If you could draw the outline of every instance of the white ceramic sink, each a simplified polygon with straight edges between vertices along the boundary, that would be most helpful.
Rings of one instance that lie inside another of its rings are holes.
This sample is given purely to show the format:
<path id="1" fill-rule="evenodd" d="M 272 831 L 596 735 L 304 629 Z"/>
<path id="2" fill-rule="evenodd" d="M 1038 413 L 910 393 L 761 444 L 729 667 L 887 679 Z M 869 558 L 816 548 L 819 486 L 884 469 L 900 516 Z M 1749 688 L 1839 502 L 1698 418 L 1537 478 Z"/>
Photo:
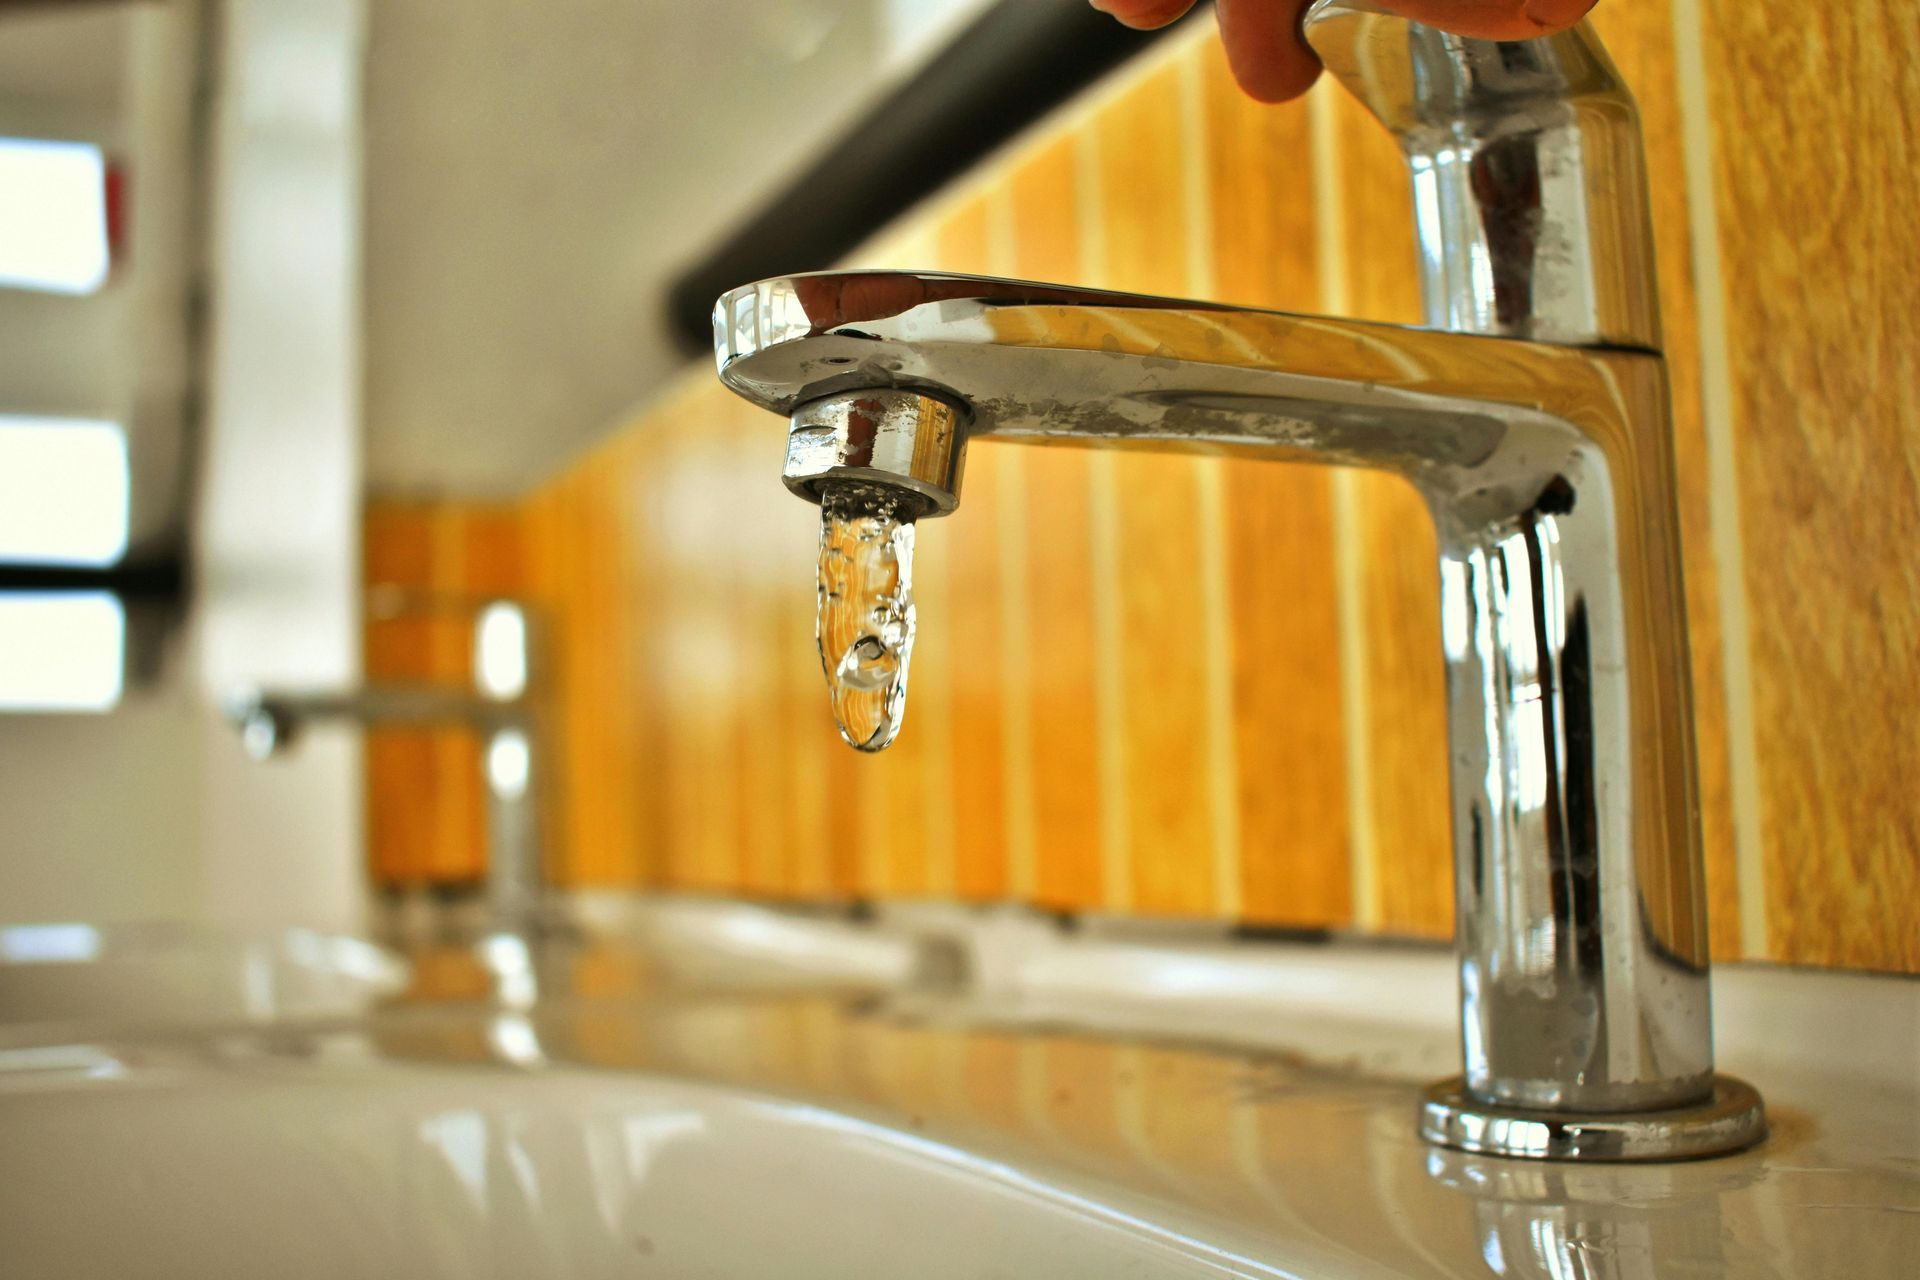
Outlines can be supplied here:
<path id="1" fill-rule="evenodd" d="M 205 926 L 160 921 L 107 924 L 68 922 L 0 926 L 0 1027 L 55 1023 L 72 1030 L 105 1025 L 264 1022 L 356 1015 L 404 987 L 407 969 L 392 953 L 360 939 L 305 930 L 246 933 Z"/>
<path id="2" fill-rule="evenodd" d="M 524 1075 L 479 1069 L 364 1062 L 130 1060 L 95 1048 L 0 1052 L 0 1231 L 9 1274 L 42 1277 L 600 1277 L 755 1278 L 1204 1276 L 1292 1274 L 1261 1260 L 1258 1237 L 1122 1190 L 1005 1163 L 839 1112 L 683 1081 L 559 1069 Z"/>
<path id="3" fill-rule="evenodd" d="M 1249 1276 L 1565 1280 L 1886 1280 L 1913 1275 L 1920 1245 L 1920 984 L 1759 970 L 1722 972 L 1722 1061 L 1765 1089 L 1776 1132 L 1761 1148 L 1724 1159 L 1656 1166 L 1561 1165 L 1481 1158 L 1424 1147 L 1412 1130 L 1419 1084 L 1454 1061 L 1447 954 L 1332 947 L 1168 947 L 1002 930 L 987 936 L 968 987 L 874 992 L 874 975 L 912 967 L 877 952 L 835 975 L 826 959 L 848 940 L 827 929 L 818 963 L 795 964 L 792 930 L 703 926 L 698 911 L 666 933 L 669 954 L 702 938 L 737 953 L 718 986 L 660 977 L 660 952 L 539 956 L 538 1000 L 472 998 L 425 1000 L 434 966 L 421 956 L 410 1000 L 350 1016 L 257 1021 L 0 1025 L 0 1274 L 39 1277 L 668 1277 L 674 1280 Z M 837 983 L 743 988 L 732 972 L 755 960 Z"/>

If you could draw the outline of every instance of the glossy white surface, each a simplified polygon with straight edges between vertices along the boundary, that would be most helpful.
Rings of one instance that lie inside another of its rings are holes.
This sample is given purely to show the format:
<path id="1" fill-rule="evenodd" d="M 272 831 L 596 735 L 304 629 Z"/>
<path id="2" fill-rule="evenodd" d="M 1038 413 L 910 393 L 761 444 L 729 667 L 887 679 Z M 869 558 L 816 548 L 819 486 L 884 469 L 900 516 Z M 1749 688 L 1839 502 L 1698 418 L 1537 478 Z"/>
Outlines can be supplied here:
<path id="1" fill-rule="evenodd" d="M 162 922 L 103 924 L 70 922 L 0 927 L 0 1028 L 44 1027 L 43 1034 L 67 1034 L 101 1027 L 197 1025 L 352 1017 L 368 1012 L 377 1000 L 397 993 L 405 984 L 407 967 L 396 955 L 360 939 L 301 930 L 247 934 L 207 927 Z"/>
<path id="2" fill-rule="evenodd" d="M 528 1077 L 360 1061 L 191 1065 L 80 1049 L 0 1052 L 0 1110 L 9 1138 L 0 1148 L 9 1267 L 36 1276 L 681 1276 L 842 1280 L 845 1276 L 1054 1277 L 1284 1275 L 1253 1234 L 1081 1176 L 1002 1160 L 832 1110 L 675 1081 L 555 1070 Z"/>
<path id="3" fill-rule="evenodd" d="M 653 947 L 539 955 L 541 972 L 490 1002 L 413 1003 L 337 1023 L 103 1031 L 87 1038 L 15 1025 L 0 1034 L 0 1249 L 8 1274 L 67 1276 L 1049 1277 L 1114 1276 L 1481 1277 L 1598 1280 L 1910 1276 L 1920 1253 L 1920 1092 L 1899 1058 L 1920 1027 L 1920 983 L 1748 970 L 1721 982 L 1729 1063 L 1765 1088 L 1778 1134 L 1757 1151 L 1726 1159 L 1665 1166 L 1573 1166 L 1484 1159 L 1423 1147 L 1411 1128 L 1417 1087 L 1451 1038 L 1451 1008 L 1425 971 L 1450 971 L 1444 952 L 1066 938 L 1030 922 L 997 922 L 994 981 L 883 997 L 830 995 L 852 978 L 904 973 L 897 936 L 853 928 L 711 903 L 649 909 Z M 745 955 L 786 971 L 758 993 L 738 981 Z M 701 937 L 716 950 L 696 987 L 684 975 Z M 845 943 L 851 962 L 836 972 L 826 957 Z"/>

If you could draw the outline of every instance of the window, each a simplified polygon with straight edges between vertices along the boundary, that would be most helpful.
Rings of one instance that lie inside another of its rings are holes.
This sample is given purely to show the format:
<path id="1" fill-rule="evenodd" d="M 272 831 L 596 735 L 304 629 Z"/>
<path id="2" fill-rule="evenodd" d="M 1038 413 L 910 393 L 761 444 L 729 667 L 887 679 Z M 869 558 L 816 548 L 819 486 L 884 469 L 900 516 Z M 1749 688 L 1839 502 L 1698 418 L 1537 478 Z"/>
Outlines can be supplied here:
<path id="1" fill-rule="evenodd" d="M 0 285 L 77 295 L 94 293 L 106 281 L 110 260 L 107 168 L 100 148 L 87 144 L 0 137 Z"/>
<path id="2" fill-rule="evenodd" d="M 51 712 L 96 712 L 110 710 L 120 699 L 124 674 L 125 610 L 117 595 L 103 591 L 0 592 L 0 711 Z"/>
<path id="3" fill-rule="evenodd" d="M 105 570 L 123 559 L 129 539 L 129 467 L 125 433 L 115 424 L 89 420 L 0 416 L 0 566 Z M 0 711 L 52 712 L 108 710 L 118 703 L 123 685 L 126 620 L 122 600 L 108 590 L 21 590 L 0 592 Z"/>
<path id="4" fill-rule="evenodd" d="M 91 420 L 0 416 L 0 563 L 105 568 L 118 562 L 126 552 L 129 524 L 129 473 L 126 437 L 119 425 Z"/>

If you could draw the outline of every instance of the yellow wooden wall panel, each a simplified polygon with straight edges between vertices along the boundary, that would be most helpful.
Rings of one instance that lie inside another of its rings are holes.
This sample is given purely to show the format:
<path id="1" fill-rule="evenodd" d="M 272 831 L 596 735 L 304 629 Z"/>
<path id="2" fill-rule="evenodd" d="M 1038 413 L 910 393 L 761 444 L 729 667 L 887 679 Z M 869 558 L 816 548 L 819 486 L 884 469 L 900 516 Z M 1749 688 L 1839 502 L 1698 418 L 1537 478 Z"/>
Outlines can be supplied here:
<path id="1" fill-rule="evenodd" d="M 1006 621 L 1002 589 L 1003 535 L 1000 475 L 1012 446 L 982 445 L 970 448 L 965 462 L 961 507 L 951 516 L 922 523 L 920 548 L 938 547 L 944 559 L 943 616 L 927 615 L 924 634 L 948 639 L 946 773 L 949 785 L 945 809 L 935 817 L 952 825 L 943 854 L 951 862 L 951 893 L 968 900 L 993 900 L 1006 896 L 1010 886 L 1008 806 L 1005 759 L 1009 702 L 1027 691 L 1014 689 L 1008 679 L 1010 656 L 1004 652 Z M 943 270 L 979 274 L 995 274 L 989 201 L 998 197 L 998 183 L 979 183 L 984 189 L 949 212 L 936 228 L 937 265 Z M 1027 557 L 1029 549 L 1019 546 L 1011 554 Z"/>
<path id="2" fill-rule="evenodd" d="M 743 790 L 740 732 L 748 710 L 741 704 L 755 639 L 742 628 L 741 579 L 758 570 L 758 559 L 741 563 L 737 523 L 743 506 L 758 499 L 737 447 L 736 416 L 746 410 L 720 389 L 695 385 L 682 392 L 675 411 L 660 420 L 658 451 L 649 461 L 643 515 L 648 551 L 660 577 L 650 626 L 658 630 L 659 653 L 653 691 L 658 717 L 649 745 L 665 782 L 662 883 L 674 888 L 721 892 L 741 888 L 740 806 Z"/>
<path id="3" fill-rule="evenodd" d="M 1331 473 L 1323 468 L 1234 460 L 1225 464 L 1226 551 L 1234 668 L 1232 708 L 1236 738 L 1240 911 L 1251 922 L 1300 926 L 1344 925 L 1351 913 L 1347 788 Z M 1236 303 L 1308 312 L 1319 308 L 1321 288 L 1313 181 L 1313 135 L 1305 110 L 1261 105 L 1241 94 L 1216 43 L 1209 41 L 1193 50 L 1204 93 L 1213 294 Z M 1267 181 L 1248 181 L 1252 174 L 1274 175 Z"/>
<path id="4" fill-rule="evenodd" d="M 1025 562 L 1025 611 L 1029 648 L 1027 682 L 1032 836 L 1030 883 L 1016 886 L 1037 904 L 1063 909 L 1106 900 L 1100 837 L 1097 659 L 1093 601 L 1092 454 L 1067 447 L 1025 449 L 1020 462 L 1025 493 L 1020 514 L 1030 550 Z M 1026 279 L 1083 283 L 1078 138 L 1064 131 L 1023 152 L 1014 162 L 1008 179 L 1013 273 Z"/>
<path id="5" fill-rule="evenodd" d="M 539 627 L 530 675 L 537 681 L 538 695 L 545 701 L 546 759 L 537 763 L 547 771 L 542 783 L 548 807 L 541 817 L 546 875 L 555 883 L 568 885 L 590 883 L 577 864 L 583 852 L 574 827 L 574 779 L 570 766 L 573 748 L 566 731 L 572 708 L 566 676 L 567 641 L 577 620 L 571 597 L 562 590 L 561 576 L 571 557 L 573 540 L 563 521 L 572 487 L 563 477 L 538 490 L 522 505 L 527 594 L 537 612 Z"/>
<path id="6" fill-rule="evenodd" d="M 777 774 L 783 788 L 781 837 L 787 849 L 785 883 L 776 889 L 780 896 L 823 901 L 849 895 L 851 886 L 836 879 L 831 829 L 840 806 L 829 786 L 831 758 L 852 754 L 834 732 L 814 640 L 816 591 L 813 568 L 819 545 L 819 516 L 809 503 L 776 501 L 760 504 L 760 529 L 778 553 L 769 555 L 765 582 L 775 699 L 767 719 L 778 724 L 782 745 Z M 773 453 L 785 448 L 778 422 L 761 414 L 757 429 L 770 432 Z"/>
<path id="7" fill-rule="evenodd" d="M 550 811 L 542 820 L 551 844 L 546 857 L 547 871 L 561 883 L 587 885 L 606 883 L 612 851 L 604 842 L 597 815 L 619 799 L 606 793 L 598 765 L 600 727 L 583 718 L 583 709 L 592 705 L 591 670 L 600 652 L 591 635 L 606 628 L 607 621 L 578 606 L 588 598 L 579 585 L 579 566 L 587 534 L 580 517 L 588 473 L 584 466 L 569 473 L 531 506 L 529 518 L 532 592 L 545 620 L 536 673 L 557 733 L 549 753 L 546 795 Z"/>
<path id="8" fill-rule="evenodd" d="M 577 873 L 583 883 L 616 886 L 639 883 L 640 844 L 645 832 L 633 768 L 636 684 L 631 651 L 643 641 L 632 609 L 643 587 L 631 574 L 619 484 L 623 450 L 605 449 L 594 457 L 568 502 L 568 526 L 576 535 L 569 552 L 568 581 L 575 600 L 591 607 L 573 611 L 567 633 L 575 702 L 563 722 L 571 745 L 564 767 L 574 783 Z"/>
<path id="9" fill-rule="evenodd" d="M 521 521 L 517 508 L 489 504 L 377 501 L 369 503 L 363 518 L 363 580 L 370 590 L 363 644 L 367 680 L 374 682 L 429 683 L 464 688 L 471 683 L 473 601 L 485 594 L 516 595 L 522 586 Z M 476 884 L 485 871 L 485 813 L 478 736 L 463 729 L 385 729 L 369 731 L 366 762 L 369 867 L 377 885 Z"/>
<path id="10" fill-rule="evenodd" d="M 571 549 L 571 581 L 576 600 L 598 602 L 591 614 L 576 614 L 569 640 L 578 706 L 565 722 L 573 746 L 566 767 L 576 782 L 578 872 L 583 882 L 618 886 L 637 882 L 637 843 L 642 839 L 632 782 L 633 701 L 635 694 L 628 654 L 637 637 L 630 608 L 636 584 L 622 571 L 625 564 L 616 450 L 602 450 L 594 459 L 570 505 L 575 541 Z"/>
<path id="11" fill-rule="evenodd" d="M 1370 900 L 1354 904 L 1362 925 L 1388 933 L 1441 937 L 1453 930 L 1453 892 L 1444 681 L 1439 632 L 1437 540 L 1423 502 L 1406 482 L 1384 474 L 1355 472 L 1342 478 L 1353 580 L 1347 585 L 1357 620 L 1359 676 L 1363 689 L 1362 743 L 1364 848 Z M 1339 223 L 1333 255 L 1343 270 L 1334 297 L 1349 315 L 1392 322 L 1417 322 L 1420 318 L 1412 220 L 1404 164 L 1388 133 L 1350 97 L 1330 83 L 1319 86 L 1317 109 L 1331 113 L 1321 144 L 1333 146 L 1339 189 L 1328 212 Z"/>
<path id="12" fill-rule="evenodd" d="M 702 402 L 715 405 L 714 419 L 705 426 L 725 452 L 729 476 L 721 503 L 726 538 L 712 549 L 733 565 L 725 624 L 731 628 L 735 668 L 723 699 L 733 740 L 735 771 L 732 812 L 715 814 L 723 845 L 729 838 L 737 845 L 737 879 L 720 872 L 716 888 L 733 888 L 753 896 L 781 897 L 795 874 L 789 837 L 795 803 L 790 793 L 788 770 L 797 727 L 783 720 L 784 674 L 791 656 L 778 648 L 783 630 L 778 612 L 793 598 L 790 578 L 805 584 L 813 539 L 794 555 L 783 554 L 793 543 L 780 536 L 796 527 L 777 516 L 809 513 L 755 498 L 778 473 L 784 457 L 784 432 L 778 420 L 723 392 Z M 803 519 L 802 528 L 810 531 L 814 522 Z"/>
<path id="13" fill-rule="evenodd" d="M 460 727 L 429 731 L 439 794 L 437 818 L 426 845 L 425 879 L 436 884 L 477 881 L 485 868 L 485 800 L 480 774 L 482 742 L 474 731 Z M 473 620 L 462 611 L 443 612 L 429 608 L 426 624 L 430 647 L 429 680 L 465 688 L 472 685 Z M 464 562 L 466 513 L 458 508 L 439 506 L 428 517 L 432 552 L 432 572 L 424 594 L 429 599 L 442 593 L 459 598 L 468 568 Z"/>
<path id="14" fill-rule="evenodd" d="M 1096 578 L 1096 591 L 1113 590 L 1117 632 L 1100 638 L 1111 649 L 1100 657 L 1117 668 L 1117 720 L 1100 723 L 1122 758 L 1102 783 L 1116 789 L 1124 820 L 1108 828 L 1106 857 L 1127 867 L 1127 884 L 1107 886 L 1106 906 L 1153 915 L 1203 914 L 1220 907 L 1209 771 L 1219 766 L 1209 719 L 1209 667 L 1228 660 L 1222 622 L 1208 614 L 1203 560 L 1224 554 L 1223 531 L 1205 521 L 1204 473 L 1214 460 L 1103 451 L 1094 464 L 1096 558 L 1110 556 L 1111 571 Z M 1188 213 L 1183 152 L 1193 141 L 1184 127 L 1187 104 L 1180 64 L 1168 63 L 1143 76 L 1102 107 L 1088 125 L 1099 202 L 1098 254 L 1086 263 L 1098 286 L 1179 297 L 1189 291 Z"/>
<path id="15" fill-rule="evenodd" d="M 368 867 L 376 884 L 388 887 L 425 882 L 427 853 L 440 812 L 437 760 L 431 733 L 422 731 L 378 731 L 367 734 L 365 763 Z M 417 505 L 380 504 L 369 506 L 363 520 L 363 571 L 368 587 L 404 587 L 432 580 L 432 541 L 427 510 Z M 429 679 L 433 647 L 423 617 L 384 620 L 369 619 L 364 629 L 363 662 L 368 680 Z"/>
<path id="16" fill-rule="evenodd" d="M 1766 955 L 1786 961 L 1920 971 L 1920 742 L 1909 716 L 1920 681 L 1920 317 L 1920 23 L 1906 0 L 1811 6 L 1778 0 L 1704 0 L 1702 29 L 1715 145 L 1718 223 L 1744 560 L 1767 925 Z"/>
<path id="17" fill-rule="evenodd" d="M 1701 353 L 1690 227 L 1684 136 L 1671 4 L 1666 0 L 1600 6 L 1592 20 L 1638 102 L 1646 153 L 1662 332 L 1670 381 L 1695 714 L 1698 783 L 1712 953 L 1722 959 L 1741 955 L 1739 883 L 1733 828 L 1720 580 L 1711 531 L 1712 507 L 1719 496 L 1711 493 L 1701 383 Z"/>
<path id="18" fill-rule="evenodd" d="M 382 506 L 368 511 L 367 579 L 474 592 L 527 588 L 544 612 L 560 732 L 556 879 L 803 898 L 958 897 L 1444 936 L 1452 900 L 1434 536 L 1416 495 L 1392 478 L 1207 460 L 976 445 L 960 513 L 919 530 L 922 630 L 907 724 L 893 751 L 863 758 L 833 738 L 811 635 L 817 513 L 776 496 L 781 423 L 733 399 L 697 369 L 632 426 L 531 496 L 520 519 Z M 1817 14 L 1704 0 L 1704 26 L 1667 3 L 1608 4 L 1596 19 L 1642 105 L 1673 391 L 1714 950 L 1807 962 L 1920 970 L 1920 803 L 1909 785 L 1920 751 L 1886 716 L 1920 681 L 1920 586 L 1909 549 L 1920 530 L 1920 428 L 1905 388 L 1915 381 L 1915 32 L 1886 6 Z M 1408 321 L 1419 317 L 1405 176 L 1386 133 L 1332 85 L 1309 104 L 1261 108 L 1238 96 L 1211 41 L 1178 39 L 857 254 L 861 266 L 937 267 Z M 387 882 L 473 872 L 478 772 L 443 738 L 370 746 L 370 856 Z M 426 678 L 465 663 L 465 630 L 397 622 L 368 627 L 369 673 Z M 1698 133 L 1713 126 L 1718 235 L 1700 251 Z M 1689 113 L 1705 49 L 1711 120 Z M 1730 441 L 1741 493 L 1714 491 Z M 1724 288 L 1724 308 L 1697 306 L 1696 276 Z M 1730 546 L 1744 555 L 1737 584 L 1715 559 Z M 1750 703 L 1753 733 L 1731 730 Z"/>

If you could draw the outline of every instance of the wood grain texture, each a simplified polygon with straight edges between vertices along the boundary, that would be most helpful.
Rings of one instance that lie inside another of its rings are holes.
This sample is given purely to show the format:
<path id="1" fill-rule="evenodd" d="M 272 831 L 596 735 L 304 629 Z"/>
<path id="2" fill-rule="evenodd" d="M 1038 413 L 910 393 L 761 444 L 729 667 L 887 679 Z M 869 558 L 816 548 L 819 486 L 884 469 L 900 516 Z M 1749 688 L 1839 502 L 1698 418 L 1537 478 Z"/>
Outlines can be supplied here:
<path id="1" fill-rule="evenodd" d="M 1705 0 L 1703 39 L 1709 77 L 1746 578 L 1770 956 L 1781 961 L 1915 971 L 1920 967 L 1920 743 L 1909 716 L 1920 681 L 1920 316 L 1920 23 L 1904 1 L 1829 6 Z"/>
<path id="2" fill-rule="evenodd" d="M 473 605 L 488 595 L 518 595 L 524 583 L 519 509 L 491 504 L 375 500 L 363 513 L 363 578 L 371 593 L 364 634 L 364 658 L 368 681 L 469 687 L 472 677 Z M 466 729 L 387 729 L 368 732 L 366 762 L 369 869 L 377 885 L 477 884 L 486 866 L 485 804 L 480 777 L 480 741 Z"/>
<path id="3" fill-rule="evenodd" d="M 960 506 L 953 515 L 921 525 L 923 546 L 939 545 L 945 555 L 944 616 L 928 618 L 928 633 L 941 632 L 950 642 L 946 772 L 951 784 L 943 819 L 952 826 L 942 853 L 950 859 L 951 893 L 965 900 L 995 900 L 1008 895 L 1010 884 L 1008 808 L 1005 763 L 1008 703 L 1023 692 L 1010 686 L 1003 595 L 1000 589 L 1004 534 L 999 477 L 1008 446 L 984 445 L 968 448 Z M 997 196 L 997 186 L 990 177 L 976 184 L 981 189 L 941 218 L 936 229 L 937 264 L 942 270 L 991 275 L 995 267 L 988 203 Z M 1024 547 L 1011 552 L 1025 557 Z"/>
<path id="4" fill-rule="evenodd" d="M 740 888 L 739 806 L 743 776 L 739 757 L 742 683 L 750 660 L 741 626 L 739 579 L 751 569 L 736 557 L 735 516 L 744 504 L 761 496 L 747 487 L 732 445 L 731 396 L 690 388 L 678 413 L 666 421 L 648 489 L 652 548 L 661 579 L 653 625 L 660 628 L 658 753 L 668 793 L 664 883 L 677 888 L 720 891 Z"/>
<path id="5" fill-rule="evenodd" d="M 1233 653 L 1241 914 L 1252 922 L 1301 926 L 1344 925 L 1351 914 L 1344 715 L 1334 561 L 1331 474 L 1325 469 L 1234 460 L 1224 463 L 1229 594 Z M 1312 136 L 1304 110 L 1258 105 L 1239 91 L 1216 43 L 1196 48 L 1204 90 L 1212 263 L 1216 294 L 1247 305 L 1312 312 L 1321 289 L 1311 164 Z"/>
<path id="6" fill-rule="evenodd" d="M 732 838 L 738 844 L 737 890 L 756 897 L 782 897 L 796 878 L 792 833 L 799 804 L 790 770 L 801 729 L 779 713 L 787 705 L 785 683 L 792 664 L 806 655 L 783 649 L 782 607 L 797 602 L 794 587 L 807 585 L 809 563 L 817 553 L 817 522 L 803 504 L 779 500 L 787 496 L 772 488 L 784 459 L 785 430 L 778 419 L 726 394 L 725 402 L 716 401 L 708 429 L 728 460 L 727 541 L 714 549 L 739 567 L 732 579 L 728 615 L 736 655 L 733 683 L 724 700 L 728 709 L 736 770 Z M 724 868 L 715 879 L 726 881 Z"/>
<path id="7" fill-rule="evenodd" d="M 426 882 L 429 854 L 443 805 L 433 733 L 415 730 L 386 730 L 367 734 L 365 759 L 368 867 L 376 885 L 391 888 Z M 429 510 L 417 504 L 371 503 L 363 514 L 363 571 L 370 590 L 416 588 L 432 581 L 432 542 Z M 424 617 L 385 619 L 368 619 L 363 630 L 363 659 L 368 680 L 431 680 L 435 647 Z"/>
<path id="8" fill-rule="evenodd" d="M 1364 642 L 1358 655 L 1365 687 L 1364 752 L 1367 770 L 1371 902 L 1354 904 L 1361 921 L 1381 932 L 1430 937 L 1450 936 L 1453 922 L 1453 880 L 1444 679 L 1440 644 L 1436 537 L 1424 504 L 1404 481 L 1381 473 L 1354 472 L 1346 480 L 1359 581 L 1350 584 Z M 1332 94 L 1340 189 L 1336 215 L 1342 222 L 1345 302 L 1354 317 L 1416 323 L 1420 317 L 1412 220 L 1404 164 L 1388 133 L 1352 99 L 1328 86 L 1316 91 Z"/>
<path id="9" fill-rule="evenodd" d="M 558 883 L 609 886 L 640 884 L 645 863 L 639 794 L 623 771 L 636 727 L 629 710 L 637 701 L 628 647 L 641 641 L 632 625 L 635 604 L 644 597 L 642 584 L 623 571 L 624 514 L 615 503 L 620 490 L 606 483 L 620 468 L 616 457 L 628 450 L 609 446 L 591 455 L 530 507 L 528 536 L 533 564 L 532 592 L 544 626 L 535 675 L 549 700 L 548 738 L 555 743 L 548 792 L 552 809 L 544 828 L 553 835 L 547 866 Z M 606 708 L 623 707 L 622 715 L 608 715 Z"/>
<path id="10" fill-rule="evenodd" d="M 1213 822 L 1209 807 L 1208 667 L 1226 659 L 1219 622 L 1207 616 L 1202 559 L 1221 554 L 1217 532 L 1202 527 L 1202 470 L 1213 462 L 1177 457 L 1122 453 L 1104 456 L 1102 470 L 1111 476 L 1119 618 L 1118 653 L 1106 655 L 1119 669 L 1123 766 L 1120 781 L 1125 837 L 1120 851 L 1131 883 L 1125 899 L 1109 893 L 1104 905 L 1154 915 L 1204 914 L 1216 907 Z M 1171 63 L 1140 77 L 1090 120 L 1103 226 L 1100 261 L 1087 263 L 1101 287 L 1171 296 L 1188 293 L 1187 212 L 1183 188 L 1182 69 Z"/>
<path id="11" fill-rule="evenodd" d="M 1739 887 L 1733 828 L 1720 578 L 1711 532 L 1713 495 L 1708 470 L 1689 203 L 1695 196 L 1678 176 L 1686 172 L 1671 6 L 1666 0 L 1601 5 L 1591 19 L 1638 103 L 1646 153 L 1663 345 L 1668 364 L 1691 656 L 1698 782 L 1712 955 L 1727 960 L 1742 954 Z"/>
<path id="12" fill-rule="evenodd" d="M 553 874 L 560 884 L 658 886 L 811 900 L 880 897 L 1018 898 L 1058 909 L 1209 915 L 1444 937 L 1453 914 L 1434 535 L 1418 498 L 1399 480 L 1260 465 L 983 444 L 972 449 L 961 512 L 920 530 L 922 629 L 908 724 L 892 752 L 863 758 L 833 737 L 812 638 L 816 513 L 777 494 L 780 423 L 734 399 L 696 369 L 614 438 L 538 489 L 518 511 L 375 503 L 367 512 L 367 581 L 447 592 L 528 591 L 543 612 L 559 733 Z M 1920 679 L 1920 364 L 1920 151 L 1920 26 L 1889 3 L 1822 9 L 1703 0 L 1716 191 L 1689 191 L 1671 0 L 1604 4 L 1595 20 L 1642 107 L 1673 395 L 1713 949 L 1805 963 L 1920 971 L 1920 742 L 1898 719 Z M 857 265 L 975 271 L 1405 321 L 1419 316 L 1405 175 L 1385 131 L 1331 85 L 1317 107 L 1258 108 L 1237 94 L 1211 41 L 1175 40 L 859 251 Z M 476 742 L 383 732 L 369 743 L 369 856 L 383 884 L 473 879 L 482 865 Z M 405 618 L 368 624 L 370 675 L 466 679 L 467 627 Z M 1706 400 L 1725 352 L 1746 580 L 1726 581 L 1714 559 L 1714 514 L 1737 497 L 1709 484 Z M 1755 794 L 1734 794 L 1723 618 L 1750 618 L 1751 702 L 1759 775 Z M 1728 331 L 1702 330 L 1688 200 L 1715 199 Z M 1058 1064 L 1032 1063 L 1019 1097 L 1039 1134 L 1074 1128 L 1085 1093 L 1054 1099 Z M 1763 877 L 1739 884 L 1732 816 L 1758 805 Z M 1767 938 L 1740 937 L 1741 893 L 1764 894 Z M 1155 1158 L 1151 1117 L 1134 1123 L 1136 1156 Z M 1343 617 L 1367 642 L 1342 652 Z"/>
<path id="13" fill-rule="evenodd" d="M 1095 636 L 1093 623 L 1092 472 L 1090 455 L 1079 450 L 1042 448 L 1024 451 L 1025 523 L 1031 553 L 1026 560 L 1027 614 L 1031 648 L 1030 715 L 1034 833 L 1031 901 L 1062 910 L 1107 900 L 1101 856 Z M 1074 135 L 1064 134 L 1043 141 L 1014 160 L 1009 180 L 1015 275 L 1071 283 L 1086 280 L 1078 229 L 1081 196 Z"/>

